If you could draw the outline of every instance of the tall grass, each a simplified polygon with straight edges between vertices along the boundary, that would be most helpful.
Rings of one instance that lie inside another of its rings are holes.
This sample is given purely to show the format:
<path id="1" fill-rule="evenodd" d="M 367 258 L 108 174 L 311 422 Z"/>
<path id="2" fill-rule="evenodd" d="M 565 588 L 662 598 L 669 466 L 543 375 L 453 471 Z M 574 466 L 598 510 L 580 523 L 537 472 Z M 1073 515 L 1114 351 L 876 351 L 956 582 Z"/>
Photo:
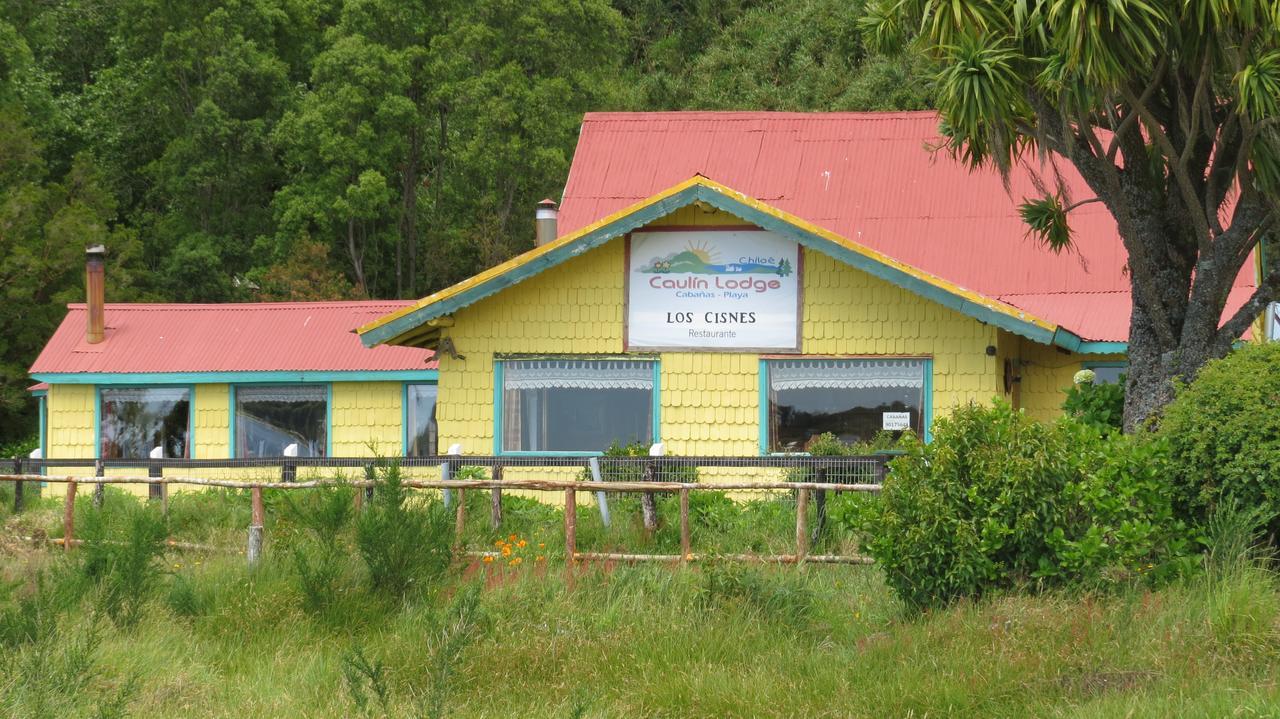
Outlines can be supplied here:
<path id="1" fill-rule="evenodd" d="M 349 556 L 332 582 L 341 597 L 322 613 L 312 610 L 289 547 L 303 542 L 315 552 L 333 527 L 344 526 L 334 543 L 349 555 L 359 520 L 316 494 L 320 533 L 282 508 L 275 527 L 279 540 L 252 571 L 240 556 L 166 554 L 161 575 L 141 593 L 132 627 L 104 620 L 98 594 L 62 591 L 82 578 L 48 557 L 0 558 L 0 715 L 25 716 L 537 717 L 690 716 L 924 717 L 1053 716 L 1085 717 L 1270 715 L 1280 703 L 1273 677 L 1280 673 L 1280 595 L 1275 576 L 1253 549 L 1254 521 L 1225 513 L 1210 528 L 1206 572 L 1155 592 L 1136 586 L 1107 595 L 1006 596 L 912 617 L 894 600 L 874 567 L 778 567 L 712 563 L 689 569 L 649 566 L 584 567 L 568 583 L 560 562 L 466 566 L 464 576 L 434 574 L 430 592 L 407 591 L 386 602 L 361 558 Z M 419 511 L 433 495 L 382 493 L 385 511 Z M 493 534 L 477 510 L 475 536 Z M 529 519 L 548 510 L 512 503 Z M 70 567 L 89 561 L 90 553 L 76 550 Z M 447 515 L 439 537 L 451 537 Z"/>

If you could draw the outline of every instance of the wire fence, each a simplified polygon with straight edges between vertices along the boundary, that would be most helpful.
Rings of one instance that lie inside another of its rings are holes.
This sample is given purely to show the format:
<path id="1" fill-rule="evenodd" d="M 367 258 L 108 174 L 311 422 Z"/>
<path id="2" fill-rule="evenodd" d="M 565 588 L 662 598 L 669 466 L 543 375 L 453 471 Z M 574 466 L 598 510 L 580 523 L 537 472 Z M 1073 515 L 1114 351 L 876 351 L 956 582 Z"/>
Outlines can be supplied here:
<path id="1" fill-rule="evenodd" d="M 477 546 L 479 536 L 534 522 L 563 524 L 563 555 L 570 566 L 583 561 L 658 561 L 688 563 L 711 557 L 730 560 L 790 563 L 870 563 L 847 542 L 837 542 L 828 528 L 828 506 L 844 495 L 861 496 L 877 491 L 887 472 L 888 454 L 860 456 L 817 456 L 795 455 L 719 457 L 541 455 L 537 456 L 326 457 L 218 459 L 106 460 L 82 459 L 0 460 L 0 482 L 14 483 L 14 512 L 22 512 L 29 489 L 42 485 L 65 500 L 61 544 L 68 550 L 74 546 L 75 503 L 80 485 L 92 484 L 93 507 L 102 508 L 105 486 L 116 486 L 158 501 L 167 515 L 171 488 L 218 488 L 248 491 L 251 510 L 245 552 L 250 562 L 257 562 L 264 548 L 266 517 L 263 491 L 300 491 L 339 484 L 355 487 L 354 501 L 363 509 L 378 486 L 380 468 L 398 466 L 405 486 L 437 493 L 455 514 L 455 545 L 458 552 L 477 558 L 495 555 Z M 647 551 L 637 551 L 619 538 L 629 527 Z M 552 518 L 548 509 L 553 506 L 561 516 Z"/>

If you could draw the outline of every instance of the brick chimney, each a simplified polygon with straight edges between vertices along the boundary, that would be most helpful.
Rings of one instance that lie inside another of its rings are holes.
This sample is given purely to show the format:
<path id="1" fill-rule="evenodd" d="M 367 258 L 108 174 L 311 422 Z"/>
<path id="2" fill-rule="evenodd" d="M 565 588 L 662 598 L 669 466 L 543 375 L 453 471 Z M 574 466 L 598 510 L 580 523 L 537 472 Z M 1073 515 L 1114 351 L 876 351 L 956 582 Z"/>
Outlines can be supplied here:
<path id="1" fill-rule="evenodd" d="M 105 246 L 96 245 L 86 249 L 86 297 L 87 311 L 86 342 L 90 344 L 101 343 L 104 339 L 105 272 Z"/>
<path id="2" fill-rule="evenodd" d="M 536 215 L 536 246 L 542 246 L 556 239 L 557 235 L 557 226 L 558 210 L 556 202 L 548 198 L 541 201 L 537 204 Z"/>

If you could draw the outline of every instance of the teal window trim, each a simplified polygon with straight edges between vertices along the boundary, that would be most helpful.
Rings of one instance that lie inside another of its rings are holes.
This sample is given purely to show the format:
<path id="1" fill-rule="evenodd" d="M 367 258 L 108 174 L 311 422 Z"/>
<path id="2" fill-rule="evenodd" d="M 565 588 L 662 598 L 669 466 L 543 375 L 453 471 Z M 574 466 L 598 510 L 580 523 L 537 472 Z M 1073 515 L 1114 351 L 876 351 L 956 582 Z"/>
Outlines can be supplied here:
<path id="1" fill-rule="evenodd" d="M 503 450 L 504 400 L 504 359 L 495 358 L 493 371 L 494 383 L 493 456 L 526 456 L 530 457 L 545 456 L 603 456 L 603 452 L 595 451 L 545 451 Z M 647 361 L 653 363 L 652 418 L 652 443 L 660 443 L 661 417 L 661 364 L 660 357 L 620 357 L 611 355 L 599 357 L 601 361 L 616 359 L 625 359 L 631 361 Z M 573 359 L 595 359 L 574 354 Z M 546 357 L 556 357 L 556 355 L 546 355 Z"/>
<path id="2" fill-rule="evenodd" d="M 759 451 L 762 456 L 783 455 L 807 455 L 807 453 L 778 453 L 770 452 L 769 447 L 769 360 L 762 357 L 759 362 Z M 914 357 L 908 359 L 917 359 L 923 362 L 923 376 L 921 421 L 924 442 L 929 443 L 932 439 L 933 407 L 934 403 L 933 388 L 934 381 L 933 374 L 934 362 L 932 357 Z M 841 357 L 841 359 L 877 359 L 877 356 L 859 356 Z M 795 359 L 804 359 L 805 355 L 797 355 Z"/>
<path id="3" fill-rule="evenodd" d="M 409 456 L 411 440 L 409 421 L 409 409 L 410 405 L 409 388 L 414 385 L 434 385 L 437 389 L 436 406 L 438 412 L 439 402 L 439 381 L 407 381 L 402 384 L 401 398 L 402 402 L 401 422 L 402 426 L 402 456 Z M 439 438 L 437 418 L 437 440 Z"/>
<path id="4" fill-rule="evenodd" d="M 1086 361 L 1082 363 L 1082 369 L 1111 368 L 1128 368 L 1128 361 Z"/>
<path id="5" fill-rule="evenodd" d="M 418 370 L 358 371 L 261 371 L 142 373 L 40 373 L 30 375 L 36 380 L 53 384 L 71 384 L 78 385 L 99 384 L 113 386 L 212 384 L 321 384 L 331 382 L 422 381 L 438 381 L 438 370 Z"/>
<path id="6" fill-rule="evenodd" d="M 333 457 L 333 385 L 331 381 L 325 385 L 326 391 L 326 436 L 325 457 Z"/>
<path id="7" fill-rule="evenodd" d="M 196 386 L 192 384 L 173 383 L 169 384 L 142 384 L 100 384 L 94 386 L 94 444 L 93 459 L 101 459 L 101 410 L 103 390 L 107 390 L 126 387 L 130 389 L 167 389 L 177 387 L 186 389 L 188 393 L 188 420 L 186 453 L 188 458 L 194 459 L 196 446 L 196 425 L 195 420 Z M 43 415 L 44 411 L 42 399 L 41 442 L 42 454 L 45 454 L 44 423 Z"/>
<path id="8" fill-rule="evenodd" d="M 759 444 L 759 452 L 763 457 L 770 454 L 768 443 L 769 421 L 769 390 L 770 386 L 769 371 L 769 363 L 768 359 L 760 358 L 759 363 L 759 422 L 758 426 Z"/>
<path id="9" fill-rule="evenodd" d="M 333 430 L 333 384 L 329 382 L 282 382 L 263 381 L 261 382 L 240 382 L 228 385 L 229 405 L 229 458 L 238 458 L 236 442 L 236 390 L 242 386 L 288 386 L 294 384 L 321 385 L 325 386 L 326 400 L 326 438 L 325 457 L 333 456 L 332 452 Z"/>
<path id="10" fill-rule="evenodd" d="M 409 406 L 409 382 L 403 382 L 401 388 L 401 431 L 402 447 L 401 456 L 407 457 L 409 452 L 409 435 L 410 429 L 408 424 Z"/>
<path id="11" fill-rule="evenodd" d="M 41 394 L 38 398 L 38 441 L 42 459 L 48 459 L 47 436 L 47 395 Z M 40 472 L 43 476 L 46 467 L 42 466 Z"/>
<path id="12" fill-rule="evenodd" d="M 494 438 L 493 455 L 498 456 L 503 454 L 504 396 L 504 361 L 495 358 L 493 371 L 494 381 Z"/>

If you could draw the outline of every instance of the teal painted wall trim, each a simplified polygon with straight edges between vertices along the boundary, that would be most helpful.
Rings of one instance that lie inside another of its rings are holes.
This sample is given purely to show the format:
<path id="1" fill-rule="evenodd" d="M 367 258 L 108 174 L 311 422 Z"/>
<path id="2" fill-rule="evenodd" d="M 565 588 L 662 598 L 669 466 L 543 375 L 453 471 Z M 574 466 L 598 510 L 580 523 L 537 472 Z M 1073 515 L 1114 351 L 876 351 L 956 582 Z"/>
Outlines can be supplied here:
<path id="1" fill-rule="evenodd" d="M 279 384 L 303 383 L 316 384 L 327 382 L 428 381 L 438 381 L 438 370 L 362 371 L 349 372 L 339 371 L 240 372 L 122 373 L 43 373 L 31 375 L 35 379 L 52 384 L 100 384 L 121 386 L 189 384 L 252 384 L 256 383 Z"/>
<path id="2" fill-rule="evenodd" d="M 101 394 L 101 386 L 95 386 L 94 391 L 94 447 L 92 457 L 95 459 L 101 459 L 101 405 L 102 401 Z"/>
<path id="3" fill-rule="evenodd" d="M 333 456 L 332 446 L 333 438 L 333 385 L 330 383 L 326 385 L 326 435 L 325 456 L 329 457 Z"/>
<path id="4" fill-rule="evenodd" d="M 402 447 L 401 456 L 408 456 L 409 450 L 409 436 L 410 430 L 408 421 L 409 419 L 409 383 L 403 383 L 401 387 L 401 403 Z"/>
<path id="5" fill-rule="evenodd" d="M 504 414 L 504 363 L 500 360 L 494 360 L 494 437 L 493 456 L 502 455 L 503 442 Z"/>
<path id="6" fill-rule="evenodd" d="M 923 437 L 925 442 L 929 443 L 932 438 L 933 407 L 934 403 L 933 388 L 933 358 L 926 358 L 924 362 L 924 379 L 922 417 Z"/>
<path id="7" fill-rule="evenodd" d="M 652 423 L 651 434 L 651 444 L 661 442 L 661 424 L 660 420 L 661 414 L 661 382 L 660 361 L 653 361 L 653 385 L 651 397 L 651 419 Z"/>
<path id="8" fill-rule="evenodd" d="M 38 400 L 38 428 L 39 442 L 38 447 L 40 448 L 42 458 L 48 457 L 47 440 L 47 396 L 41 395 Z M 44 473 L 43 466 L 40 474 Z"/>
<path id="9" fill-rule="evenodd" d="M 237 458 L 237 450 L 236 441 L 237 437 L 236 416 L 236 389 L 235 385 L 228 386 L 229 406 L 229 418 L 228 422 L 230 435 L 228 445 L 230 458 Z"/>
<path id="10" fill-rule="evenodd" d="M 1053 334 L 1051 344 L 1075 353 L 1086 354 L 1112 354 L 1127 353 L 1129 343 L 1123 342 L 1089 341 L 1085 340 L 1069 330 L 1059 327 Z"/>
<path id="11" fill-rule="evenodd" d="M 769 382 L 768 361 L 764 359 L 759 359 L 759 404 L 758 421 L 759 451 L 762 456 L 770 453 L 768 433 L 769 429 Z"/>

